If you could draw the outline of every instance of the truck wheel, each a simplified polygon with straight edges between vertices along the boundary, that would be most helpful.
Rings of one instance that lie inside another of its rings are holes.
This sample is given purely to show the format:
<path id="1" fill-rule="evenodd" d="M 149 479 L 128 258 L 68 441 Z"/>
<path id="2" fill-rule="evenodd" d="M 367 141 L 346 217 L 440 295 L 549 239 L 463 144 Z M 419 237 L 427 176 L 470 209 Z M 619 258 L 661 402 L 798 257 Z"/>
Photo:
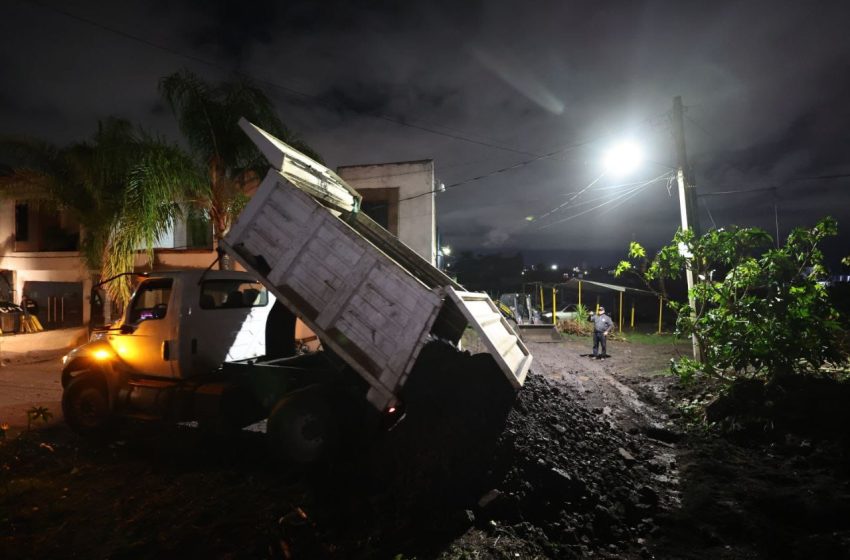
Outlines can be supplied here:
<path id="1" fill-rule="evenodd" d="M 331 457 L 338 441 L 338 430 L 333 413 L 323 394 L 314 390 L 306 390 L 283 398 L 274 408 L 269 416 L 267 434 L 273 454 L 285 462 L 297 466 L 306 466 L 315 464 Z"/>
<path id="2" fill-rule="evenodd" d="M 83 373 L 72 379 L 64 391 L 62 399 L 62 409 L 65 421 L 78 434 L 86 436 L 102 435 L 110 424 L 112 414 L 109 404 L 109 399 L 105 383 L 95 375 L 88 373 Z"/>

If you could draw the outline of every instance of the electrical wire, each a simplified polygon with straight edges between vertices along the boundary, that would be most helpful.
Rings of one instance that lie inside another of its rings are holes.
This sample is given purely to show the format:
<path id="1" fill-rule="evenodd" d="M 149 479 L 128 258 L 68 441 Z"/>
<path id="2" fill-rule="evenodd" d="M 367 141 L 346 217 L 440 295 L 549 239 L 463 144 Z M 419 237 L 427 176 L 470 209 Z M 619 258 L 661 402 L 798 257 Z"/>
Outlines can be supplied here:
<path id="1" fill-rule="evenodd" d="M 581 212 L 566 217 L 561 219 L 539 227 L 536 229 L 542 230 L 564 222 L 581 216 L 612 203 L 619 202 L 616 206 L 612 207 L 612 209 L 620 205 L 639 193 L 650 185 L 666 177 L 668 173 L 649 180 L 612 199 Z"/>
<path id="2" fill-rule="evenodd" d="M 610 204 L 615 204 L 603 211 L 603 213 L 621 205 L 638 194 L 644 189 L 648 187 L 648 184 L 638 187 L 636 187 L 610 200 L 581 212 L 568 216 L 556 221 L 539 227 L 538 230 L 543 230 L 579 217 L 587 214 Z"/>
<path id="3" fill-rule="evenodd" d="M 578 148 L 595 142 L 610 135 L 604 135 L 599 137 L 584 141 L 571 144 L 548 153 L 540 155 L 530 159 L 521 161 L 502 168 L 497 169 L 481 175 L 447 185 L 441 188 L 427 191 L 414 195 L 399 199 L 399 202 L 414 199 L 461 186 L 529 165 L 538 161 L 556 156 Z"/>
<path id="4" fill-rule="evenodd" d="M 604 172 L 593 180 L 586 186 L 580 190 L 576 192 L 566 201 L 550 211 L 545 213 L 537 218 L 537 220 L 541 220 L 558 211 L 568 205 L 576 198 L 585 192 L 589 189 L 604 177 L 606 173 Z"/>

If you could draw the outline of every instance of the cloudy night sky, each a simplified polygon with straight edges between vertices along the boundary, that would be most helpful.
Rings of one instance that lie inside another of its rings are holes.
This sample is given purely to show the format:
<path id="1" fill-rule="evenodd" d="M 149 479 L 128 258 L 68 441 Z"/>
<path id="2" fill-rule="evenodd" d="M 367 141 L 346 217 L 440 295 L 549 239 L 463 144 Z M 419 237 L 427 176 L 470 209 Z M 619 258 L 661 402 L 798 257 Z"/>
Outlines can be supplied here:
<path id="1" fill-rule="evenodd" d="M 684 98 L 687 147 L 699 194 L 699 217 L 703 227 L 758 226 L 784 237 L 793 226 L 810 225 L 828 213 L 839 219 L 840 237 L 826 247 L 831 264 L 850 252 L 850 9 L 848 2 L 619 2 L 469 1 L 301 2 L 4 0 L 0 6 L 0 135 L 30 135 L 59 145 L 91 137 L 99 119 L 119 115 L 178 142 L 176 122 L 158 95 L 158 79 L 184 67 L 214 82 L 247 74 L 268 93 L 285 123 L 322 155 L 329 167 L 434 158 L 438 179 L 448 188 L 437 196 L 438 224 L 443 241 L 456 249 L 509 252 L 522 249 L 528 260 L 554 259 L 572 263 L 609 264 L 623 256 L 630 239 L 655 247 L 670 239 L 680 221 L 676 189 L 665 178 L 676 161 L 670 118 L 674 95 Z M 602 157 L 610 145 L 626 137 L 644 147 L 644 165 L 624 177 L 604 172 Z"/>

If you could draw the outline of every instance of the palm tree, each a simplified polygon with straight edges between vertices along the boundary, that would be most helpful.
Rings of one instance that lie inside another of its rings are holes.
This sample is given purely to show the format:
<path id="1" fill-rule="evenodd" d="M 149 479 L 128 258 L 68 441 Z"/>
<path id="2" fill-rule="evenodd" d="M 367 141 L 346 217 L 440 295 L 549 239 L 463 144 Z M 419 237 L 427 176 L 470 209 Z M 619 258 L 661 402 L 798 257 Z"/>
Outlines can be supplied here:
<path id="1" fill-rule="evenodd" d="M 20 138 L 0 140 L 0 160 L 8 171 L 0 177 L 0 196 L 7 198 L 28 198 L 67 211 L 82 227 L 81 252 L 88 269 L 99 271 L 102 279 L 133 270 L 136 252 L 145 248 L 151 258 L 155 241 L 166 232 L 180 212 L 180 207 L 176 202 L 187 196 L 196 196 L 205 189 L 191 158 L 177 147 L 132 126 L 128 121 L 111 118 L 99 123 L 97 131 L 89 142 L 78 142 L 62 148 L 34 139 Z M 129 297 L 129 283 L 125 280 L 107 285 L 108 295 L 119 304 L 125 303 Z"/>
<path id="2" fill-rule="evenodd" d="M 208 212 L 213 226 L 214 248 L 230 229 L 233 221 L 247 202 L 246 189 L 257 184 L 267 165 L 260 153 L 238 126 L 239 118 L 243 117 L 287 142 L 309 156 L 321 161 L 318 155 L 287 129 L 275 112 L 271 102 L 264 92 L 247 80 L 239 79 L 211 85 L 186 69 L 164 77 L 160 82 L 160 91 L 177 119 L 179 127 L 196 158 L 206 171 L 208 188 L 204 190 L 205 198 L 197 202 Z M 221 268 L 229 268 L 229 262 L 225 257 L 220 263 Z"/>

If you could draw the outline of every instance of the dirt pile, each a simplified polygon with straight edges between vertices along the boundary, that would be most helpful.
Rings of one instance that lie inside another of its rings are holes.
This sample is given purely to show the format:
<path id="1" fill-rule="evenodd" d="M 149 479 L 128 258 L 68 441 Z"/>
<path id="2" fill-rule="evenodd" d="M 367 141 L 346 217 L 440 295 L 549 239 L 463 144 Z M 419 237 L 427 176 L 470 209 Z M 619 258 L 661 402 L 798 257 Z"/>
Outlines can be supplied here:
<path id="1" fill-rule="evenodd" d="M 640 444 L 630 436 L 611 427 L 597 412 L 584 409 L 575 396 L 536 375 L 530 375 L 509 418 L 497 450 L 490 479 L 494 487 L 482 497 L 477 506 L 479 526 L 534 544 L 539 552 L 554 557 L 582 557 L 592 551 L 619 557 L 639 551 L 638 539 L 654 530 L 653 517 L 659 505 L 658 491 L 651 483 L 651 474 L 638 458 L 641 454 Z"/>
<path id="2" fill-rule="evenodd" d="M 737 379 L 724 394 L 717 398 L 706 407 L 705 415 L 708 422 L 715 423 L 726 434 L 739 433 L 749 437 L 760 434 L 767 437 L 789 433 L 807 436 L 842 438 L 847 436 L 846 427 L 850 421 L 850 382 L 842 382 L 831 378 L 800 375 L 779 376 L 767 383 L 759 379 Z"/>
<path id="3" fill-rule="evenodd" d="M 316 502 L 304 506 L 314 524 L 313 548 L 306 555 L 351 558 L 407 557 L 426 558 L 438 556 L 451 543 L 452 554 L 481 554 L 486 542 L 501 542 L 522 555 L 558 558 L 581 557 L 591 553 L 616 557 L 639 556 L 643 538 L 654 530 L 653 517 L 659 506 L 659 495 L 639 440 L 609 425 L 601 411 L 586 410 L 574 394 L 547 382 L 542 376 L 530 374 L 518 395 L 512 391 L 490 356 L 462 354 L 434 343 L 423 351 L 424 358 L 406 388 L 407 418 L 363 456 L 334 466 L 328 476 L 311 484 L 321 493 Z M 303 541 L 304 527 L 287 531 L 280 537 L 292 551 L 297 549 Z M 497 558 L 504 550 L 497 547 L 490 551 Z"/>

